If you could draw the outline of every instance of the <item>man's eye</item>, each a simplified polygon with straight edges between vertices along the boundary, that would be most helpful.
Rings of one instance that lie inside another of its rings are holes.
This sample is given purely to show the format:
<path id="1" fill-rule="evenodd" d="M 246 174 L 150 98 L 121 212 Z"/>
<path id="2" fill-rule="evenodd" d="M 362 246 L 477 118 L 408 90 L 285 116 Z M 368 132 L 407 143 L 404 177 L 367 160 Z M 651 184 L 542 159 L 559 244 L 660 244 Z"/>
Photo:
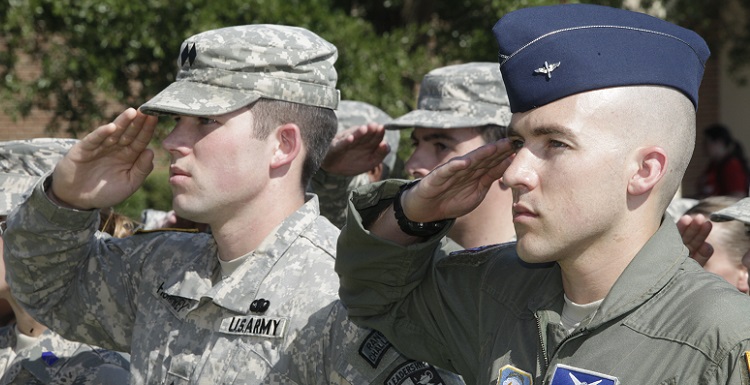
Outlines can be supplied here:
<path id="1" fill-rule="evenodd" d="M 215 120 L 210 118 L 204 117 L 199 117 L 198 120 L 201 125 L 208 125 L 215 124 L 218 122 Z"/>
<path id="2" fill-rule="evenodd" d="M 550 146 L 556 148 L 567 148 L 568 146 L 567 144 L 555 140 L 551 140 L 550 142 Z"/>
<path id="3" fill-rule="evenodd" d="M 438 151 L 442 151 L 447 149 L 448 147 L 442 143 L 437 142 L 433 144 Z"/>
<path id="4" fill-rule="evenodd" d="M 514 150 L 517 150 L 523 147 L 524 142 L 521 140 L 517 140 L 517 139 L 511 141 L 511 145 Z"/>

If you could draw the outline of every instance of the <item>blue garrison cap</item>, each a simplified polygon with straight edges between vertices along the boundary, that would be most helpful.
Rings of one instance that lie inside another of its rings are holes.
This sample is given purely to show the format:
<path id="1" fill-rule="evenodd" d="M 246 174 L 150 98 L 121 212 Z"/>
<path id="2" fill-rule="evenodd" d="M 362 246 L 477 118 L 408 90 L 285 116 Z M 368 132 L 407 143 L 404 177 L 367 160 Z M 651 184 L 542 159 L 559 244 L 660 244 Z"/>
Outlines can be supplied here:
<path id="1" fill-rule="evenodd" d="M 656 85 L 671 87 L 683 92 L 697 109 L 699 87 L 710 52 L 704 40 L 694 32 L 646 14 L 604 6 L 585 4 L 564 4 L 520 9 L 506 14 L 494 25 L 493 32 L 498 42 L 500 67 L 509 98 L 512 112 L 523 112 L 571 95 L 592 90 L 619 86 Z"/>

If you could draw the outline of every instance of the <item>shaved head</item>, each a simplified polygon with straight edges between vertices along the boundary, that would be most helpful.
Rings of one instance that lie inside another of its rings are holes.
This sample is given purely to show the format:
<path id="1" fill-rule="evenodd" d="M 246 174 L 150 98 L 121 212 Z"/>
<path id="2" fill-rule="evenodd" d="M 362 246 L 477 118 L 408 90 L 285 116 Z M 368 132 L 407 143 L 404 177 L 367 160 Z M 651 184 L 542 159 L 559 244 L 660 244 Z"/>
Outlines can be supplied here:
<path id="1" fill-rule="evenodd" d="M 587 98 L 593 107 L 597 108 L 597 113 L 618 130 L 623 142 L 629 150 L 651 146 L 657 146 L 664 149 L 668 159 L 666 172 L 656 191 L 659 210 L 665 210 L 680 185 L 694 150 L 696 133 L 695 110 L 691 101 L 681 92 L 672 88 L 657 86 L 632 86 L 604 89 L 591 92 L 591 98 Z"/>

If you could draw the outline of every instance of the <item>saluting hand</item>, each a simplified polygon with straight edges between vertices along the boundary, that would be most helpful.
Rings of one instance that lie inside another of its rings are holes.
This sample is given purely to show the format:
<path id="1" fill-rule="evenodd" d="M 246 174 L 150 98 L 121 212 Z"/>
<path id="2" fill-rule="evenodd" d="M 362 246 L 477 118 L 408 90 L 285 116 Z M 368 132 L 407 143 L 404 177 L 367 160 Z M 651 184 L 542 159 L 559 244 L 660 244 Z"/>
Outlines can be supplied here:
<path id="1" fill-rule="evenodd" d="M 690 251 L 690 257 L 697 261 L 703 267 L 714 252 L 713 248 L 706 240 L 712 228 L 712 224 L 708 218 L 701 214 L 695 216 L 684 215 L 678 220 L 677 225 L 679 231 L 682 237 L 683 242 Z"/>
<path id="2" fill-rule="evenodd" d="M 339 133 L 335 136 L 322 163 L 321 168 L 331 174 L 346 176 L 355 176 L 369 171 L 381 163 L 389 151 L 389 146 L 383 141 L 385 130 L 383 125 L 372 123 L 350 128 Z"/>
<path id="3" fill-rule="evenodd" d="M 450 218 L 460 217 L 474 210 L 484 199 L 491 186 L 499 181 L 512 160 L 513 149 L 507 140 L 501 140 L 483 146 L 463 156 L 454 158 L 435 169 L 426 176 L 414 187 L 402 194 L 402 203 L 406 217 L 413 221 L 422 222 L 428 222 Z"/>
<path id="4" fill-rule="evenodd" d="M 158 119 L 130 108 L 119 115 L 113 122 L 99 127 L 90 133 L 74 146 L 57 165 L 54 171 L 50 197 L 61 204 L 80 209 L 111 207 L 123 201 L 138 189 L 153 168 L 153 151 L 147 148 L 152 137 Z"/>

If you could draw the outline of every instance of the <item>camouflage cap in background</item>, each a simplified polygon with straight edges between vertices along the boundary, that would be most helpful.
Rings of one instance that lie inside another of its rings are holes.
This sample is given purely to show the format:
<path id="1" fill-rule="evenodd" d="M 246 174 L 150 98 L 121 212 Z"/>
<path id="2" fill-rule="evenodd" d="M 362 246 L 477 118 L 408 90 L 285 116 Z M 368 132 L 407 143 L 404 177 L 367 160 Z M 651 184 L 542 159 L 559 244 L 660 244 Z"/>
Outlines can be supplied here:
<path id="1" fill-rule="evenodd" d="M 24 201 L 30 190 L 40 177 L 53 170 L 57 163 L 78 140 L 71 139 L 40 138 L 36 139 L 0 142 L 0 200 L 0 215 L 5 216 L 17 206 Z"/>
<path id="2" fill-rule="evenodd" d="M 510 122 L 511 114 L 508 97 L 498 64 L 486 62 L 474 62 L 443 67 L 431 71 L 424 76 L 419 93 L 417 109 L 385 124 L 387 129 L 394 129 L 418 127 L 451 129 L 455 128 L 478 127 L 489 125 L 507 126 Z"/>
<path id="3" fill-rule="evenodd" d="M 351 127 L 364 125 L 371 123 L 385 124 L 392 119 L 389 115 L 380 109 L 370 104 L 364 102 L 348 100 L 341 100 L 336 111 L 338 122 L 338 133 Z M 386 131 L 385 135 L 385 139 L 391 149 L 383 161 L 390 171 L 394 169 L 400 138 L 398 131 Z"/>
<path id="4" fill-rule="evenodd" d="M 180 68 L 175 82 L 139 108 L 146 114 L 173 114 L 193 116 L 214 116 L 233 112 L 262 98 L 273 99 L 332 109 L 336 108 L 340 96 L 336 88 L 337 75 L 334 65 L 338 55 L 336 47 L 312 32 L 298 27 L 262 24 L 228 27 L 204 32 L 186 39 L 182 44 L 177 61 Z"/>
<path id="5" fill-rule="evenodd" d="M 750 225 L 750 198 L 744 198 L 728 207 L 711 214 L 710 218 L 712 221 L 719 222 L 737 220 L 749 225 Z"/>

